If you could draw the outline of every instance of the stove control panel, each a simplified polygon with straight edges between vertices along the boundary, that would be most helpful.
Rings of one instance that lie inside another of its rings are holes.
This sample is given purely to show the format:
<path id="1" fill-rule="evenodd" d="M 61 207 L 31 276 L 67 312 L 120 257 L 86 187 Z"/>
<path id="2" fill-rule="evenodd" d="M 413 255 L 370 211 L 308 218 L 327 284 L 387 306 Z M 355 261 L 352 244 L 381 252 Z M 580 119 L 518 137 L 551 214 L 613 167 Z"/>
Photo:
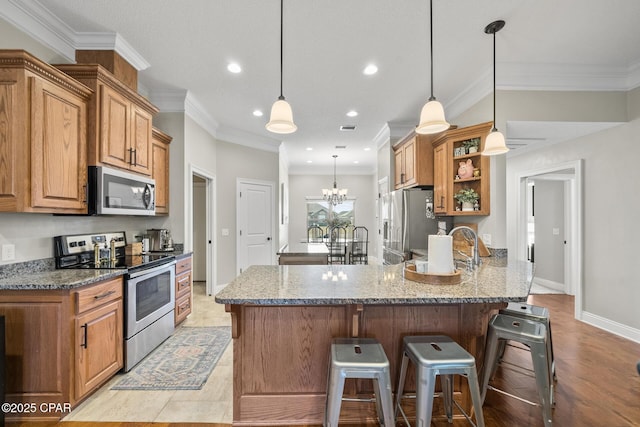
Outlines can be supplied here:
<path id="1" fill-rule="evenodd" d="M 95 244 L 98 244 L 99 248 L 109 247 L 112 239 L 115 240 L 115 248 L 126 247 L 126 239 L 125 232 L 112 232 L 110 233 L 91 234 L 81 235 L 76 235 L 58 236 L 54 238 L 56 249 L 56 256 L 80 254 L 86 252 L 93 251 Z"/>

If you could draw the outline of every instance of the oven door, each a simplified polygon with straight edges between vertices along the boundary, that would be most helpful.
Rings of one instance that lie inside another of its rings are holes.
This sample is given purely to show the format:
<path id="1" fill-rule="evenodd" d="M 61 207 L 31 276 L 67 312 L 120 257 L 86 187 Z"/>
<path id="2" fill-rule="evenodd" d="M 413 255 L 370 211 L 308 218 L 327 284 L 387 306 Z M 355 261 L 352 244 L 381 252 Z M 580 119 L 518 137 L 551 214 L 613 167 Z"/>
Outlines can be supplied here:
<path id="1" fill-rule="evenodd" d="M 128 275 L 125 303 L 126 309 L 126 339 L 130 338 L 173 310 L 175 306 L 175 261 L 148 269 L 142 270 Z"/>

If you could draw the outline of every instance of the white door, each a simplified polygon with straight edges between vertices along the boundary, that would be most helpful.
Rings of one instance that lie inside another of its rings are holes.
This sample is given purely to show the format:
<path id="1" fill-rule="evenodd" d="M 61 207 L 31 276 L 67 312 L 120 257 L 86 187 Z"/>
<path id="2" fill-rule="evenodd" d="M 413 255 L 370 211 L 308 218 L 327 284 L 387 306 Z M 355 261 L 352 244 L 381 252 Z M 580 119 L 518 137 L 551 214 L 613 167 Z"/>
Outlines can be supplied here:
<path id="1" fill-rule="evenodd" d="M 237 266 L 239 274 L 251 265 L 269 265 L 274 264 L 275 257 L 274 244 L 275 225 L 273 221 L 274 201 L 274 188 L 272 183 L 239 180 L 238 185 L 237 213 L 238 229 Z"/>

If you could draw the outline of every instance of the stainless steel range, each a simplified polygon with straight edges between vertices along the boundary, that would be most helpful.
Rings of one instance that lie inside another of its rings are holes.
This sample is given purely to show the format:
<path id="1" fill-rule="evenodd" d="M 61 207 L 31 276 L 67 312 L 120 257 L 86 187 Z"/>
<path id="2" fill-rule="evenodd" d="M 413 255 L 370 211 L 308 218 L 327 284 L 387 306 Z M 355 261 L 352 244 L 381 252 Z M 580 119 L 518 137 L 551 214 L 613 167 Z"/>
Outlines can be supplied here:
<path id="1" fill-rule="evenodd" d="M 145 254 L 137 256 L 125 256 L 126 236 L 124 232 L 111 232 L 109 233 L 59 236 L 54 237 L 54 248 L 56 268 L 75 269 L 126 269 L 124 296 L 125 315 L 124 324 L 125 337 L 124 346 L 125 371 L 128 371 L 174 332 L 175 282 L 175 258 L 169 254 Z"/>

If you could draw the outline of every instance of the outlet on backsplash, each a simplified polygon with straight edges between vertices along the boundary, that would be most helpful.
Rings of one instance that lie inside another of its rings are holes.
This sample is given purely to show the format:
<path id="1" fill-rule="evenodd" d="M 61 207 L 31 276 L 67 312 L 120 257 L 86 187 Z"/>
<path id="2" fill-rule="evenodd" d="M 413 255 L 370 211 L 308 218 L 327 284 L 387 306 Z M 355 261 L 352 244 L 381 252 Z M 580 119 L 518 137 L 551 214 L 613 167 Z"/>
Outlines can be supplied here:
<path id="1" fill-rule="evenodd" d="M 15 245 L 11 244 L 3 244 L 2 247 L 1 256 L 1 260 L 4 261 L 8 261 L 15 260 Z"/>

